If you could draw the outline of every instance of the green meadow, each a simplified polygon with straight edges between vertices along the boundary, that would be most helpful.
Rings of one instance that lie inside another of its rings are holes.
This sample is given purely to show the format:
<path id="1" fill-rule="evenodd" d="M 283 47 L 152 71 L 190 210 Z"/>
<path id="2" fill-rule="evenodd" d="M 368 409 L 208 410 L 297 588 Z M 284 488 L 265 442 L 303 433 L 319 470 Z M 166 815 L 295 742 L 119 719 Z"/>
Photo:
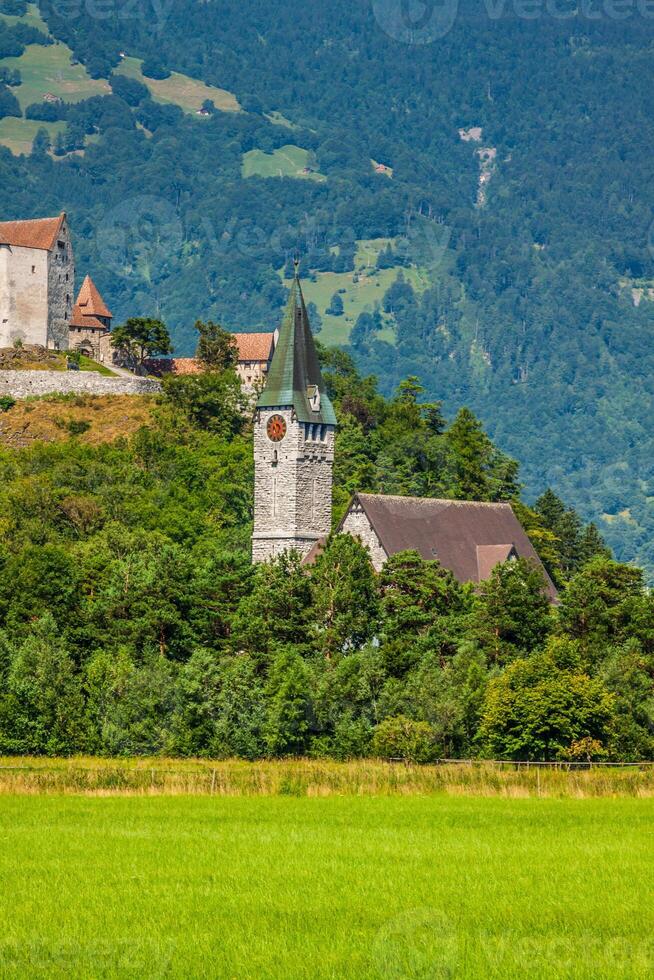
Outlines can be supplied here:
<path id="1" fill-rule="evenodd" d="M 146 85 L 155 101 L 177 105 L 188 113 L 196 113 L 205 101 L 210 99 L 220 111 L 235 112 L 241 111 L 239 104 L 234 94 L 223 89 L 208 85 L 201 81 L 173 71 L 167 79 L 155 79 L 144 76 L 141 69 L 142 60 L 132 57 L 124 57 L 116 68 L 114 73 L 133 78 Z"/>
<path id="2" fill-rule="evenodd" d="M 651 898 L 654 859 L 652 799 L 512 799 L 444 796 L 288 797 L 7 795 L 0 797 L 0 883 L 0 976 L 5 977 L 237 977 L 241 978 L 646 977 L 654 973 L 654 909 Z"/>
<path id="3" fill-rule="evenodd" d="M 322 181 L 326 180 L 325 176 L 316 171 L 314 155 L 310 151 L 293 144 L 287 144 L 269 153 L 256 149 L 251 150 L 243 154 L 242 175 L 245 178 L 256 176 L 265 178 L 276 177 L 287 177 L 309 179 L 317 181 Z M 285 125 L 282 121 L 284 117 L 279 115 L 273 120 L 276 124 Z M 305 168 L 311 172 L 304 173 Z"/>
<path id="4" fill-rule="evenodd" d="M 379 252 L 395 240 L 387 238 L 358 240 L 354 272 L 337 273 L 331 272 L 319 272 L 304 280 L 302 284 L 306 301 L 315 303 L 322 320 L 321 342 L 330 345 L 346 344 L 358 317 L 363 312 L 372 312 L 377 304 L 381 304 L 385 293 L 397 278 L 399 268 L 377 269 L 376 263 Z M 415 266 L 402 269 L 405 278 L 419 294 L 430 285 L 426 269 Z M 384 315 L 384 328 L 376 338 L 395 345 L 395 321 L 393 315 Z M 337 317 L 327 313 L 334 292 L 341 292 L 344 308 L 343 315 Z"/>

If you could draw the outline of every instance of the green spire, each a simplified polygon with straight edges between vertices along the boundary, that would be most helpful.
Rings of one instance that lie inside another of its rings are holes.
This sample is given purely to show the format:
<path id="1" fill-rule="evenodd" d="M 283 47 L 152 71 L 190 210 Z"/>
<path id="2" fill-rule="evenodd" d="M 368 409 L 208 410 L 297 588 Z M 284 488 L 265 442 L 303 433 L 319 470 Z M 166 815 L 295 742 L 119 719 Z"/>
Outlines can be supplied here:
<path id="1" fill-rule="evenodd" d="M 322 377 L 298 274 L 298 264 L 296 260 L 296 269 L 287 308 L 264 388 L 257 402 L 257 408 L 270 408 L 293 407 L 298 421 L 306 423 L 316 422 L 336 426 L 337 420 Z"/>

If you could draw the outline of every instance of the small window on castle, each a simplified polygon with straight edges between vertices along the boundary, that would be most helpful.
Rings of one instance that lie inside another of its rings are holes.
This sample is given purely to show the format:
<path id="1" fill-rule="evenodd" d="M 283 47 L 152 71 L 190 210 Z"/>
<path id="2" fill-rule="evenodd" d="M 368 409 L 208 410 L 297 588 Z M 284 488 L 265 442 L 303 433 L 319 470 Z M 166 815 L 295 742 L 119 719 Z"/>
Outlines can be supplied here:
<path id="1" fill-rule="evenodd" d="M 69 275 L 67 272 L 65 275 L 65 281 L 68 282 L 69 280 Z"/>
<path id="2" fill-rule="evenodd" d="M 32 275 L 33 274 L 35 273 L 35 265 L 32 265 L 31 268 Z"/>
<path id="3" fill-rule="evenodd" d="M 325 442 L 327 429 L 326 425 L 321 425 L 320 428 L 320 440 L 321 442 Z"/>

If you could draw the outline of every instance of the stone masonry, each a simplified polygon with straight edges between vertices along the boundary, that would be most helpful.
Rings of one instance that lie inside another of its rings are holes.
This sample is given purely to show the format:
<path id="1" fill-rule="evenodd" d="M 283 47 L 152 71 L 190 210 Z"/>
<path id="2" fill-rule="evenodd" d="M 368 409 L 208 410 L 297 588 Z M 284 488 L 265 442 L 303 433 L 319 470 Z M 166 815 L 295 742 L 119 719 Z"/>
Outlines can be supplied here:
<path id="1" fill-rule="evenodd" d="M 346 533 L 360 540 L 369 552 L 374 569 L 379 573 L 387 560 L 388 556 L 361 505 L 354 504 L 347 513 L 339 529 L 341 533 Z"/>
<path id="2" fill-rule="evenodd" d="M 334 456 L 334 426 L 298 422 L 291 408 L 257 411 L 254 426 L 255 493 L 256 506 L 253 539 L 253 562 L 264 561 L 292 548 L 305 556 L 317 541 L 329 533 L 331 526 L 332 471 Z M 279 443 L 272 443 L 267 434 L 267 422 L 272 415 L 282 415 L 288 428 L 284 437 Z"/>
<path id="3" fill-rule="evenodd" d="M 72 310 L 74 283 L 74 258 L 66 214 L 62 214 L 55 218 L 0 223 L 0 347 L 11 346 L 18 341 L 27 344 L 38 344 L 53 349 L 64 350 L 68 348 L 68 324 Z"/>
<path id="4" fill-rule="evenodd" d="M 128 394 L 139 395 L 156 393 L 161 390 L 160 382 L 147 378 L 107 377 L 96 372 L 60 371 L 0 371 L 0 396 L 9 395 L 18 399 L 57 393 L 66 394 L 90 394 L 95 395 L 118 394 Z"/>

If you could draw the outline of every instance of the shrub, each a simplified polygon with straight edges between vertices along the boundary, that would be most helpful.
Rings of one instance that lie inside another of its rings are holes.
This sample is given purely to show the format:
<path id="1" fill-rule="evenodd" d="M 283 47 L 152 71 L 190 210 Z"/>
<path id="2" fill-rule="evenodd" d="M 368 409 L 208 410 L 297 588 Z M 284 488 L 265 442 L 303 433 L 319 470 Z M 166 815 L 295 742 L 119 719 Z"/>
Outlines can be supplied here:
<path id="1" fill-rule="evenodd" d="M 74 436 L 81 435 L 88 431 L 90 428 L 90 423 L 86 420 L 79 420 L 71 419 L 66 423 L 66 427 L 69 433 Z"/>
<path id="2" fill-rule="evenodd" d="M 433 762 L 437 755 L 433 730 L 427 722 L 415 721 L 404 716 L 400 715 L 383 721 L 376 727 L 372 741 L 372 750 L 374 754 L 382 758 L 393 759 L 400 759 L 406 762 Z"/>
<path id="3" fill-rule="evenodd" d="M 16 404 L 16 400 L 10 395 L 0 396 L 0 411 L 5 412 L 9 411 Z"/>

